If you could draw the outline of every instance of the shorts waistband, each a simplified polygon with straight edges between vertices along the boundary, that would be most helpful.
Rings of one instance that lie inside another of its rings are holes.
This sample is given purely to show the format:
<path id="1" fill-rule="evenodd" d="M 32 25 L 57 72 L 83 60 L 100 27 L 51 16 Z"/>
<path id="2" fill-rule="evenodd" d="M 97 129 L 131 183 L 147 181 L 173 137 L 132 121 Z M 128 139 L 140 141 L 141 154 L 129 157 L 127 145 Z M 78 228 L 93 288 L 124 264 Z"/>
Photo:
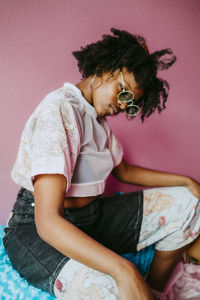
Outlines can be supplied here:
<path id="1" fill-rule="evenodd" d="M 77 225 L 78 226 L 83 226 L 89 224 L 91 224 L 98 217 L 100 213 L 99 208 L 101 198 L 97 198 L 91 202 L 87 205 L 83 207 L 79 208 L 64 208 L 64 218 Z M 22 187 L 19 191 L 17 195 L 17 200 L 14 205 L 13 212 L 18 215 L 28 215 L 33 217 L 34 215 L 34 208 L 35 204 L 34 201 L 34 197 L 30 191 Z"/>

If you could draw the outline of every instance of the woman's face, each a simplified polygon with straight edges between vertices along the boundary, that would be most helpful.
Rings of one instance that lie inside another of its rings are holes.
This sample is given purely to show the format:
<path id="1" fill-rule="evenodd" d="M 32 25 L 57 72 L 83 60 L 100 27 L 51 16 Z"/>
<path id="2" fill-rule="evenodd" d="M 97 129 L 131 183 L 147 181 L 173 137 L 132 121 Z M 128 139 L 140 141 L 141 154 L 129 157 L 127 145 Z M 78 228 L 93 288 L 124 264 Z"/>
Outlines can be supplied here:
<path id="1" fill-rule="evenodd" d="M 118 93 L 122 92 L 123 82 L 124 79 L 124 86 L 126 90 L 131 90 L 134 94 L 135 98 L 134 99 L 135 104 L 143 94 L 143 88 L 137 88 L 137 83 L 135 80 L 133 73 L 129 72 L 124 66 L 122 70 L 123 80 L 120 73 L 120 69 L 116 70 L 112 75 L 109 73 L 105 73 L 100 77 L 96 77 L 92 80 L 91 84 L 92 92 L 92 99 L 93 105 L 97 113 L 97 115 L 103 117 L 116 114 L 120 112 L 126 110 L 127 104 L 119 101 L 117 97 Z"/>

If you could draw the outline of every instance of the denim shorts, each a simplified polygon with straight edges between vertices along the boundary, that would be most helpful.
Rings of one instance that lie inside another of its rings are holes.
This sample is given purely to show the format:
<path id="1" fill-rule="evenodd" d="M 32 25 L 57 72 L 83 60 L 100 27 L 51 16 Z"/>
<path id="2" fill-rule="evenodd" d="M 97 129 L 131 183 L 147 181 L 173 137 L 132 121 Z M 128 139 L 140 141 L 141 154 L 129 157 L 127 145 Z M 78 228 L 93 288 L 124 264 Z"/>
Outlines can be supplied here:
<path id="1" fill-rule="evenodd" d="M 7 253 L 14 267 L 29 283 L 54 295 L 53 287 L 58 274 L 69 258 L 65 256 L 50 245 L 42 240 L 38 234 L 34 220 L 34 196 L 27 190 L 22 187 L 18 193 L 17 198 L 12 211 L 13 213 L 5 229 L 5 235 L 3 239 L 3 243 Z M 131 193 L 115 195 L 108 197 L 99 197 L 86 206 L 81 208 L 64 208 L 64 218 L 79 228 L 93 238 L 116 253 L 121 254 L 135 252 L 139 237 L 141 227 L 143 211 L 143 192 L 140 191 Z"/>

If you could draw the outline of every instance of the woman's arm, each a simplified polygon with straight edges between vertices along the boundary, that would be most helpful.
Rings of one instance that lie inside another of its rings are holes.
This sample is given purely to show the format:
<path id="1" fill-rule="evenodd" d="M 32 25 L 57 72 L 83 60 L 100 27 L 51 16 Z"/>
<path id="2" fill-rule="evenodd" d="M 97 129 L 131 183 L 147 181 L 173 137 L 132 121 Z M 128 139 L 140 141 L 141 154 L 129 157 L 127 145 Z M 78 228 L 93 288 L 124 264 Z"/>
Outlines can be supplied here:
<path id="1" fill-rule="evenodd" d="M 99 271 L 110 275 L 116 280 L 121 296 L 121 300 L 144 299 L 153 299 L 150 291 L 147 285 L 133 264 L 96 241 L 78 228 L 63 218 L 64 203 L 66 190 L 66 179 L 63 175 L 59 175 L 40 175 L 36 176 L 34 187 L 35 213 L 35 221 L 38 233 L 41 238 L 66 256 L 74 259 L 90 267 Z"/>
<path id="2" fill-rule="evenodd" d="M 176 174 L 158 171 L 153 170 L 129 164 L 122 160 L 120 164 L 115 168 L 113 170 L 112 174 L 119 180 L 126 183 L 139 185 L 144 186 L 156 187 L 165 186 L 186 186 L 196 197 L 200 199 L 200 184 L 191 178 L 189 177 Z"/>

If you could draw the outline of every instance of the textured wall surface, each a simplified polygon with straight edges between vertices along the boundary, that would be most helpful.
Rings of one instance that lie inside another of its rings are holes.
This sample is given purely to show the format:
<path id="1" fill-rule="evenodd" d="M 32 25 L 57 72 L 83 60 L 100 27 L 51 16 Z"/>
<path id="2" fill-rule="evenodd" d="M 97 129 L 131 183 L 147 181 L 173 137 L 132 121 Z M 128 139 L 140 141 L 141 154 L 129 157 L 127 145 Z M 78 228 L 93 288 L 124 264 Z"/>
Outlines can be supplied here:
<path id="1" fill-rule="evenodd" d="M 11 180 L 10 173 L 16 157 L 21 134 L 26 121 L 34 109 L 46 94 L 62 85 L 66 81 L 77 83 L 81 77 L 71 52 L 91 42 L 96 41 L 105 33 L 109 33 L 110 27 L 115 27 L 145 36 L 150 52 L 159 49 L 168 47 L 172 48 L 178 59 L 175 65 L 169 70 L 159 75 L 170 82 L 171 88 L 167 105 L 167 109 L 160 114 L 156 113 L 142 124 L 138 118 L 129 123 L 123 115 L 108 118 L 116 135 L 124 146 L 125 157 L 129 162 L 155 169 L 186 174 L 200 181 L 200 147 L 199 130 L 200 120 L 199 116 L 200 106 L 199 95 L 200 91 L 199 78 L 200 61 L 199 56 L 200 43 L 199 30 L 200 23 L 199 12 L 200 0 L 122 0 L 80 0 L 18 0 L 12 1 L 0 0 L 0 93 L 1 97 L 0 122 L 1 129 L 0 190 L 1 207 L 0 214 L 0 224 L 4 224 L 13 205 L 19 187 Z M 107 185 L 106 193 L 110 193 L 116 190 L 129 191 L 138 188 L 117 182 L 110 178 Z"/>

